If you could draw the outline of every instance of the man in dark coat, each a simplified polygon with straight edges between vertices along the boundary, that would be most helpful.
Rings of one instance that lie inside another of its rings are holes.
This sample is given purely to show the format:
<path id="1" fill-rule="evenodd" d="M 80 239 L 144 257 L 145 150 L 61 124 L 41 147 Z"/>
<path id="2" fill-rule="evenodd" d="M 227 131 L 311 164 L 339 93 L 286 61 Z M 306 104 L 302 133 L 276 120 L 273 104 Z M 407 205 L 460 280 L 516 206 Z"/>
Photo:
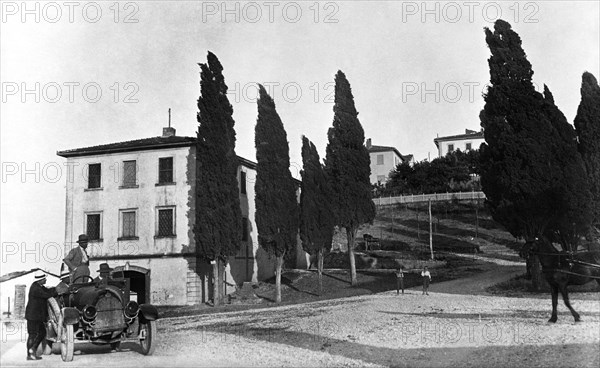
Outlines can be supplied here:
<path id="1" fill-rule="evenodd" d="M 110 278 L 110 274 L 113 269 L 106 263 L 101 263 L 99 267 L 98 271 L 100 275 L 95 278 L 94 277 L 94 282 L 101 284 L 106 285 L 109 278 Z"/>
<path id="2" fill-rule="evenodd" d="M 46 332 L 44 324 L 48 317 L 48 313 L 47 300 L 51 297 L 57 296 L 58 294 L 55 288 L 47 288 L 43 285 L 46 283 L 46 275 L 43 271 L 38 271 L 35 276 L 35 280 L 30 287 L 28 295 L 28 300 L 25 313 L 25 317 L 27 321 L 28 338 L 27 343 L 27 360 L 38 360 L 43 358 L 36 356 L 36 351 L 39 345 L 46 336 Z"/>

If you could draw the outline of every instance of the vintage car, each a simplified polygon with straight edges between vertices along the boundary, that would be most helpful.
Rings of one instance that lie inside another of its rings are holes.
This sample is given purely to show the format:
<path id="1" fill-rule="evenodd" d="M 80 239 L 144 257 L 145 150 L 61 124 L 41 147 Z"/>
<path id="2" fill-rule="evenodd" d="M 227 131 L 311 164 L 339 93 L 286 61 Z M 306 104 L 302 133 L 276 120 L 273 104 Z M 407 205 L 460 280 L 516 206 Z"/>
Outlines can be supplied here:
<path id="1" fill-rule="evenodd" d="M 139 341 L 142 355 L 150 355 L 154 352 L 156 340 L 156 321 L 158 317 L 157 308 L 150 304 L 139 304 L 134 300 L 130 300 L 130 279 L 123 277 L 123 273 L 115 273 L 109 278 L 97 281 L 88 276 L 83 276 L 71 283 L 68 294 L 48 299 L 49 320 L 46 324 L 47 331 L 45 353 L 60 353 L 63 361 L 73 361 L 74 345 L 78 343 L 108 344 L 113 349 L 120 349 L 120 343 L 127 341 Z"/>

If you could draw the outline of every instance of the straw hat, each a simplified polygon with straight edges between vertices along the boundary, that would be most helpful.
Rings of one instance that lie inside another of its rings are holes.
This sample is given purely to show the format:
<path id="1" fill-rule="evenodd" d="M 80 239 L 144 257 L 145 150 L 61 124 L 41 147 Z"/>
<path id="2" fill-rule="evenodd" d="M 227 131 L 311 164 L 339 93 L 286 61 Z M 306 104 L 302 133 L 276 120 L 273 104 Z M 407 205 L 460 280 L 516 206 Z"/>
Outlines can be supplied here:
<path id="1" fill-rule="evenodd" d="M 35 274 L 34 279 L 35 277 L 35 281 L 39 281 L 44 280 L 48 277 L 47 276 L 45 272 L 41 270 L 38 270 Z"/>

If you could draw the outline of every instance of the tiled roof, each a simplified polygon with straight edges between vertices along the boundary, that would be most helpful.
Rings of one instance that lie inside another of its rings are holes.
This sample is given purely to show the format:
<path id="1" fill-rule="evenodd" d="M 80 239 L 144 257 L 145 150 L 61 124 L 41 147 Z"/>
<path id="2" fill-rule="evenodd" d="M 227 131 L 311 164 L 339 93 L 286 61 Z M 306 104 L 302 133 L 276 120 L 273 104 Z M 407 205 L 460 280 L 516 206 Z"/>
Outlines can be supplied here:
<path id="1" fill-rule="evenodd" d="M 412 160 L 413 156 L 412 154 L 407 155 L 403 155 L 394 147 L 389 146 L 385 146 L 371 145 L 368 149 L 369 153 L 386 152 L 392 151 L 396 153 L 403 161 L 407 161 L 409 162 Z"/>
<path id="2" fill-rule="evenodd" d="M 394 151 L 398 156 L 403 157 L 395 147 L 388 146 L 384 146 L 372 145 L 368 150 L 370 153 L 375 152 L 383 152 Z"/>
<path id="3" fill-rule="evenodd" d="M 452 136 L 440 137 L 435 138 L 434 141 L 437 145 L 437 142 L 442 141 L 454 140 L 473 139 L 483 139 L 484 135 L 483 130 L 479 132 L 456 135 Z"/>
<path id="4" fill-rule="evenodd" d="M 190 147 L 196 144 L 196 137 L 173 136 L 167 137 L 158 136 L 148 138 L 107 144 L 67 150 L 59 151 L 56 154 L 64 158 L 114 153 L 148 150 L 163 149 L 181 147 Z M 238 157 L 241 164 L 250 168 L 256 168 L 256 163 L 239 156 Z"/>
<path id="5" fill-rule="evenodd" d="M 195 144 L 196 138 L 190 137 L 175 136 L 167 137 L 158 136 L 149 138 L 113 143 L 61 151 L 57 151 L 57 155 L 64 157 L 72 157 L 121 152 L 125 152 L 142 150 L 190 146 Z"/>

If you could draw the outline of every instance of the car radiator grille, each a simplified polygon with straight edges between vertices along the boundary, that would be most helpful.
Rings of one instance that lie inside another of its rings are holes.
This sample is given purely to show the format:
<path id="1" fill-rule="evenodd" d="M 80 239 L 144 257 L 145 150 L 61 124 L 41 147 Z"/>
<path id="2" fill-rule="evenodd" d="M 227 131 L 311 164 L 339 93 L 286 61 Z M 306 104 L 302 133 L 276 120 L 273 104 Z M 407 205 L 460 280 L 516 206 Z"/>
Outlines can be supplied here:
<path id="1" fill-rule="evenodd" d="M 120 329 L 126 327 L 123 314 L 123 308 L 120 301 L 114 296 L 110 294 L 106 294 L 99 298 L 96 304 L 97 310 L 97 316 L 95 320 L 94 327 L 96 331 L 106 331 Z"/>

